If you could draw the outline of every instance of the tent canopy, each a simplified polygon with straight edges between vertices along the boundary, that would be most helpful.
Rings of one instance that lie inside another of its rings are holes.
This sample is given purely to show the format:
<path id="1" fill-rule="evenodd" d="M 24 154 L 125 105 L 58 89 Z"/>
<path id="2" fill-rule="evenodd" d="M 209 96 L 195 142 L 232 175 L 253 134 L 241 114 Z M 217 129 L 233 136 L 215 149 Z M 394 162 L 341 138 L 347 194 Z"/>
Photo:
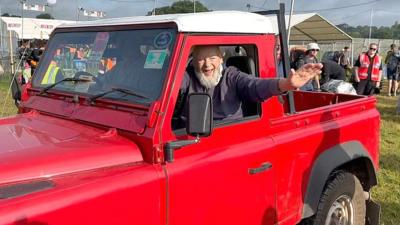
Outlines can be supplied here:
<path id="1" fill-rule="evenodd" d="M 296 14 L 292 15 L 291 21 L 290 42 L 298 42 L 302 41 L 309 42 L 332 42 L 336 41 L 351 42 L 352 40 L 351 36 L 350 36 L 321 16 L 316 13 L 309 13 L 305 14 Z M 272 23 L 277 34 L 279 32 L 276 20 L 276 16 L 268 16 L 273 20 Z M 285 16 L 286 23 L 286 27 L 288 27 L 289 15 Z"/>
<path id="2" fill-rule="evenodd" d="M 15 31 L 17 34 L 19 39 L 48 39 L 53 29 L 61 24 L 66 23 L 75 23 L 75 21 L 57 20 L 45 19 L 23 18 L 23 34 L 22 31 L 22 19 L 17 17 L 0 17 L 0 22 L 5 22 L 5 28 L 9 31 Z"/>

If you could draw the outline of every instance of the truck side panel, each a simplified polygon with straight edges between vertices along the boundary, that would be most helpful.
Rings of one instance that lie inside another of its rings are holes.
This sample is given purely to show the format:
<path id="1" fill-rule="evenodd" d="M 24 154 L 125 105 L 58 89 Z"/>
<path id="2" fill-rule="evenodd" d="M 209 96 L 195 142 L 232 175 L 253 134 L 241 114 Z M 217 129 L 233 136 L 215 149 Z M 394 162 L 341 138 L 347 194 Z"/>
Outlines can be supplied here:
<path id="1" fill-rule="evenodd" d="M 308 190 L 307 189 L 311 171 L 316 160 L 320 155 L 337 144 L 355 141 L 360 143 L 367 151 L 377 168 L 379 143 L 379 114 L 375 107 L 375 98 L 364 98 L 343 103 L 306 111 L 293 115 L 271 120 L 272 128 L 276 131 L 272 138 L 275 140 L 277 150 L 280 156 L 279 161 L 274 163 L 277 167 L 277 199 L 279 211 L 278 216 L 278 221 L 283 221 L 294 217 L 301 218 L 302 206 L 305 202 L 305 194 Z"/>

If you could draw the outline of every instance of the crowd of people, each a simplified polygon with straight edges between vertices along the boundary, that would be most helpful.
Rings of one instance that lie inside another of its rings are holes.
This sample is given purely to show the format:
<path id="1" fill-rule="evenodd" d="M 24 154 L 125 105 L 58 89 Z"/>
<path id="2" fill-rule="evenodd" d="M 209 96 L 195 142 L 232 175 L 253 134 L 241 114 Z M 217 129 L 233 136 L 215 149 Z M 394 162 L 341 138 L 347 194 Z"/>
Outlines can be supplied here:
<path id="1" fill-rule="evenodd" d="M 397 96 L 398 92 L 398 87 L 400 68 L 400 46 L 399 48 L 394 44 L 392 44 L 389 51 L 388 51 L 385 59 L 384 62 L 386 65 L 387 70 L 388 90 L 387 92 L 388 96 Z"/>
<path id="2" fill-rule="evenodd" d="M 400 49 L 394 44 L 390 45 L 390 50 L 388 51 L 384 60 L 378 53 L 378 43 L 370 43 L 366 52 L 361 52 L 356 59 L 353 66 L 350 61 L 350 48 L 347 46 L 340 51 L 336 51 L 328 57 L 323 57 L 322 61 L 323 67 L 321 76 L 316 78 L 300 88 L 300 90 L 311 91 L 320 91 L 324 84 L 333 80 L 338 80 L 351 83 L 358 95 L 371 95 L 379 93 L 382 88 L 383 74 L 384 65 L 386 65 L 387 85 L 388 89 L 383 91 L 389 96 L 397 96 L 399 92 L 400 70 Z M 290 51 L 290 62 L 291 68 L 298 68 L 306 63 L 314 63 L 318 62 L 320 48 L 317 43 L 310 43 L 305 46 L 295 46 Z"/>
<path id="3" fill-rule="evenodd" d="M 351 69 L 351 66 L 349 58 L 349 48 L 345 47 L 341 52 L 337 51 L 333 53 L 330 57 L 325 58 L 320 62 L 318 52 L 319 54 L 320 48 L 317 43 L 309 43 L 306 47 L 302 46 L 296 46 L 290 49 L 290 67 L 293 69 L 297 69 L 307 63 L 321 63 L 323 66 L 321 75 L 316 77 L 308 82 L 304 86 L 300 87 L 300 90 L 307 91 L 320 91 L 324 89 L 331 81 L 348 81 L 346 74 L 348 74 Z"/>
<path id="4" fill-rule="evenodd" d="M 21 81 L 21 84 L 24 84 L 28 82 L 36 69 L 40 60 L 41 55 L 43 54 L 45 45 L 46 45 L 46 41 L 44 40 L 31 40 L 33 41 L 23 42 L 18 49 L 18 57 L 20 60 L 20 67 L 22 71 Z"/>
<path id="5" fill-rule="evenodd" d="M 392 44 L 384 60 L 378 53 L 378 45 L 374 43 L 370 44 L 366 52 L 360 53 L 355 61 L 354 65 L 351 64 L 350 57 L 350 48 L 346 46 L 340 51 L 331 52 L 330 57 L 323 57 L 321 61 L 319 56 L 320 46 L 316 43 L 310 43 L 305 46 L 295 46 L 290 51 L 290 67 L 296 70 L 308 63 L 321 63 L 323 66 L 321 75 L 315 77 L 298 89 L 305 91 L 322 91 L 328 82 L 335 81 L 343 81 L 351 83 L 356 93 L 360 95 L 372 95 L 380 92 L 382 85 L 382 75 L 383 65 L 386 65 L 386 71 L 388 85 L 387 96 L 397 96 L 399 91 L 400 69 L 400 47 Z M 22 69 L 21 84 L 27 83 L 37 66 L 44 49 L 46 43 L 40 40 L 22 43 L 18 51 Z M 280 63 L 278 75 L 283 76 L 282 64 Z M 77 48 L 74 58 L 79 59 L 80 52 Z M 279 45 L 277 51 L 278 60 L 281 58 Z"/>

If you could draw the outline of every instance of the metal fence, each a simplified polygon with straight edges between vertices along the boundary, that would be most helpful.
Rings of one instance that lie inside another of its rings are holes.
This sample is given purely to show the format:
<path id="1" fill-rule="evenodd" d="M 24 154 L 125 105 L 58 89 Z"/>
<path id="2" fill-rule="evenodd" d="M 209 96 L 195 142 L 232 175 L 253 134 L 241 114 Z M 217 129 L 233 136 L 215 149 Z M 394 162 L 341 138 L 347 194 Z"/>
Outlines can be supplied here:
<path id="1" fill-rule="evenodd" d="M 5 29 L 1 30 L 0 31 L 0 64 L 3 68 L 5 72 L 5 74 L 13 73 L 15 68 L 15 63 L 17 59 L 17 54 L 16 56 L 17 51 L 18 45 L 17 46 L 18 41 L 16 33 L 13 31 L 8 31 Z"/>
<path id="2" fill-rule="evenodd" d="M 350 42 L 338 42 L 322 43 L 318 43 L 321 49 L 319 56 L 320 57 L 322 57 L 325 52 L 334 51 L 340 51 L 346 46 L 350 47 L 352 53 L 350 57 L 351 57 L 353 63 L 357 58 L 360 53 L 365 52 L 367 51 L 370 43 L 374 43 L 378 44 L 379 49 L 378 51 L 380 55 L 384 58 L 385 57 L 387 52 L 390 48 L 390 45 L 394 43 L 398 46 L 400 45 L 400 40 L 386 39 L 378 39 L 358 38 L 354 38 L 352 43 Z M 304 45 L 304 46 L 309 43 L 306 42 L 297 42 L 296 45 Z"/>

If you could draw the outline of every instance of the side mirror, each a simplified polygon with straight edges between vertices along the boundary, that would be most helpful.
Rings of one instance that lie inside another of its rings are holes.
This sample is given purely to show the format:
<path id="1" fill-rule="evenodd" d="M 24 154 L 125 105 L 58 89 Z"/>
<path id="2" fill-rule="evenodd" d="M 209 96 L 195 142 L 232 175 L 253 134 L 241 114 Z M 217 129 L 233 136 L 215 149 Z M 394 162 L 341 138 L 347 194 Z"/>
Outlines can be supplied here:
<path id="1" fill-rule="evenodd" d="M 198 137 L 199 136 L 209 136 L 211 133 L 213 125 L 213 120 L 212 99 L 208 94 L 204 93 L 193 93 L 188 96 L 189 109 L 188 120 L 186 130 L 188 134 Z"/>
<path id="2" fill-rule="evenodd" d="M 165 145 L 164 151 L 165 161 L 168 162 L 174 162 L 174 151 L 184 146 L 195 144 L 200 142 L 200 136 L 208 136 L 212 133 L 213 122 L 212 99 L 208 94 L 202 93 L 193 93 L 188 96 L 188 100 L 189 108 L 187 124 L 186 130 L 188 134 L 196 137 L 196 139 L 190 140 L 179 140 L 170 142 Z"/>

